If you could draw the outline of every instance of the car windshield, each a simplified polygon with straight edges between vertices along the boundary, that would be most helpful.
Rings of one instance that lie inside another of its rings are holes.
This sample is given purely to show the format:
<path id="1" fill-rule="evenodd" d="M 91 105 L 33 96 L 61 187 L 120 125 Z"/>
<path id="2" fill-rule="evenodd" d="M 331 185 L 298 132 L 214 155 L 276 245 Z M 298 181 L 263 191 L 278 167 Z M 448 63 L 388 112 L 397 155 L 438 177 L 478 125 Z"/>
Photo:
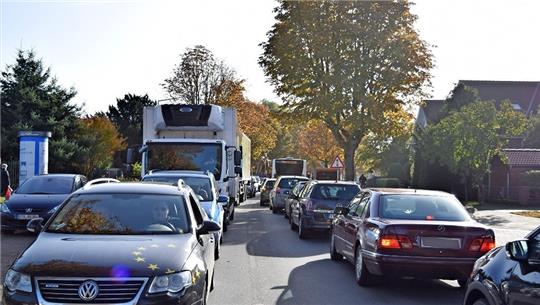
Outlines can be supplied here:
<path id="1" fill-rule="evenodd" d="M 198 177 L 182 176 L 149 176 L 143 178 L 143 181 L 150 182 L 148 181 L 155 182 L 167 183 L 177 185 L 178 180 L 181 179 L 189 186 L 191 187 L 196 194 L 201 196 L 203 201 L 210 201 L 214 200 L 214 196 L 212 191 L 211 182 L 209 178 Z"/>
<path id="2" fill-rule="evenodd" d="M 48 176 L 39 176 L 30 178 L 23 183 L 17 190 L 17 193 L 22 194 L 68 194 L 73 191 L 73 187 L 74 181 L 73 177 L 63 176 Z"/>
<path id="3" fill-rule="evenodd" d="M 277 187 L 290 189 L 294 188 L 299 181 L 307 181 L 307 179 L 297 178 L 282 178 L 279 183 Z"/>
<path id="4" fill-rule="evenodd" d="M 430 220 L 453 221 L 466 221 L 471 219 L 458 200 L 452 197 L 442 196 L 437 196 L 415 195 L 403 194 L 405 195 L 382 195 L 380 201 L 380 214 L 382 218 L 394 219 L 417 220 Z"/>
<path id="5" fill-rule="evenodd" d="M 345 185 L 341 184 L 317 184 L 313 189 L 310 197 L 314 199 L 333 200 L 337 200 L 350 201 L 360 191 L 360 187 L 358 185 L 350 184 Z"/>
<path id="6" fill-rule="evenodd" d="M 146 194 L 82 194 L 71 197 L 65 204 L 47 228 L 46 232 L 80 234 L 124 234 L 128 235 L 149 234 L 177 234 L 189 231 L 189 224 L 183 197 L 172 195 Z"/>

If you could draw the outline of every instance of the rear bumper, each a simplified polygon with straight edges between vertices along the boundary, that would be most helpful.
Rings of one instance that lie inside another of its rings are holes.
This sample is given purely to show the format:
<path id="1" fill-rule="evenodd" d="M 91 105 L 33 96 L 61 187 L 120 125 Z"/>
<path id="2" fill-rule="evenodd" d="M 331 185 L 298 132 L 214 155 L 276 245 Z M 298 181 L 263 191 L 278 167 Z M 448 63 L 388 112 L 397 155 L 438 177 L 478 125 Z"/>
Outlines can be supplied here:
<path id="1" fill-rule="evenodd" d="M 303 215 L 304 224 L 305 228 L 319 230 L 327 230 L 331 229 L 332 224 L 333 214 L 327 213 L 312 213 Z"/>
<path id="2" fill-rule="evenodd" d="M 442 279 L 464 279 L 470 276 L 473 266 L 477 258 L 436 257 L 403 256 L 399 255 L 388 255 L 364 251 L 362 253 L 366 266 L 371 273 L 379 275 L 409 276 L 425 278 Z"/>

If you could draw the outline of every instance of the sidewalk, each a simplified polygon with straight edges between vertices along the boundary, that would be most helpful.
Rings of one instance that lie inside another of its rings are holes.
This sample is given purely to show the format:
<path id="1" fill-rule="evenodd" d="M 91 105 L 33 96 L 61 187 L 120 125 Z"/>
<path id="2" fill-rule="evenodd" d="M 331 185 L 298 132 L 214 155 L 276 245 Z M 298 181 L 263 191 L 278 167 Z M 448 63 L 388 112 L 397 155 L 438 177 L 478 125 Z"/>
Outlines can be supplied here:
<path id="1" fill-rule="evenodd" d="M 477 221 L 490 227 L 495 231 L 497 245 L 503 245 L 510 241 L 524 238 L 527 234 L 540 225 L 540 218 L 529 217 L 512 214 L 510 213 L 527 210 L 538 210 L 538 207 L 523 207 L 523 208 L 516 206 L 506 207 L 502 209 L 500 205 L 482 205 L 477 212 L 474 213 L 473 218 L 477 220 Z"/>

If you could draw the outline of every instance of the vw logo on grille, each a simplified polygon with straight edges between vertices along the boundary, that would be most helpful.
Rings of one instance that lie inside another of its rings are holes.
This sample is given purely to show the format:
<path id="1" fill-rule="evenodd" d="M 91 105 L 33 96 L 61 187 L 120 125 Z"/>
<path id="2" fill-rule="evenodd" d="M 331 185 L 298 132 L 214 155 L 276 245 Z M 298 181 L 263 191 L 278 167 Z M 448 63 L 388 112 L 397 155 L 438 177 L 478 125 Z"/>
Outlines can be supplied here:
<path id="1" fill-rule="evenodd" d="M 79 286 L 78 293 L 79 297 L 84 301 L 90 301 L 96 298 L 98 294 L 99 290 L 97 283 L 93 281 L 89 280 L 84 282 Z"/>
<path id="2" fill-rule="evenodd" d="M 33 209 L 31 208 L 26 208 L 25 211 L 27 213 L 31 213 Z"/>
<path id="3" fill-rule="evenodd" d="M 445 231 L 445 227 L 441 225 L 440 224 L 437 228 L 438 231 L 441 232 Z"/>

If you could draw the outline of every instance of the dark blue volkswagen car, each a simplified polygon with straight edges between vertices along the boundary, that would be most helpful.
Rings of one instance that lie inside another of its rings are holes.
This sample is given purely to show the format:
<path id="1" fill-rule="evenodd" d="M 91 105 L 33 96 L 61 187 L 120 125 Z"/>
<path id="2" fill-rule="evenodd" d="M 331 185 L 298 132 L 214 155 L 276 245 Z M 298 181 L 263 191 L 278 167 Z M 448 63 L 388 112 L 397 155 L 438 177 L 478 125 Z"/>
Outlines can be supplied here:
<path id="1" fill-rule="evenodd" d="M 76 174 L 49 174 L 47 175 L 35 176 L 28 179 L 21 184 L 13 194 L 9 200 L 0 205 L 1 219 L 1 230 L 5 233 L 11 233 L 17 230 L 26 230 L 26 225 L 30 219 L 38 218 L 42 218 L 46 221 L 55 211 L 58 206 L 72 193 L 83 186 L 87 181 L 87 177 Z"/>

